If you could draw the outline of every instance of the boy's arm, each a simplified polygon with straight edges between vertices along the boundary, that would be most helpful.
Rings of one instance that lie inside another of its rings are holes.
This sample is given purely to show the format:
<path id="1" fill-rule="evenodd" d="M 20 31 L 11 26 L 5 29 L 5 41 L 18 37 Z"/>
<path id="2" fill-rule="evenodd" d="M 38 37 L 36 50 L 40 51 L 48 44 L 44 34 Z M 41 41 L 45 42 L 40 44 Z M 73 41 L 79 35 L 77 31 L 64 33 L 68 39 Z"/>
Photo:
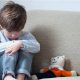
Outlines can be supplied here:
<path id="1" fill-rule="evenodd" d="M 5 51 L 5 48 L 13 43 L 13 41 L 7 41 L 9 42 L 0 43 L 0 52 Z"/>
<path id="2" fill-rule="evenodd" d="M 27 52 L 34 53 L 36 53 L 40 51 L 40 44 L 39 43 L 34 36 L 30 33 L 28 33 L 28 35 L 27 33 L 25 37 L 24 35 L 24 39 L 26 40 L 21 40 L 23 45 L 23 49 L 22 47 L 21 49 Z"/>

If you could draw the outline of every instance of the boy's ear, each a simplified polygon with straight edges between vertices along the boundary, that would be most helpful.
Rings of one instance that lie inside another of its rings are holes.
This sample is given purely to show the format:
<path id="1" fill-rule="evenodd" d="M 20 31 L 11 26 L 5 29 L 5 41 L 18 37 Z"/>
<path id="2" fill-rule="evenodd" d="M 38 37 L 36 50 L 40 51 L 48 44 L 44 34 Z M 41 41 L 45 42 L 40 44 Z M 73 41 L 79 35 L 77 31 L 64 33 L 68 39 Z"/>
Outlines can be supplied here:
<path id="1" fill-rule="evenodd" d="M 3 29 L 1 25 L 0 26 L 0 30 L 2 30 Z"/>

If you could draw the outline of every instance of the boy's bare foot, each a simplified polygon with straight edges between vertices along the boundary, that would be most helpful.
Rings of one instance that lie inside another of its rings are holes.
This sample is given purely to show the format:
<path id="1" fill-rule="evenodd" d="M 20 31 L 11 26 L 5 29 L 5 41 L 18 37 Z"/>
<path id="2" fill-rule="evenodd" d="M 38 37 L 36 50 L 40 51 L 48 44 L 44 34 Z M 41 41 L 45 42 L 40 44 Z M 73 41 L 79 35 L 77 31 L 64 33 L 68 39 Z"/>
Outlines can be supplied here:
<path id="1" fill-rule="evenodd" d="M 17 76 L 17 80 L 25 80 L 25 74 L 18 74 Z"/>
<path id="2" fill-rule="evenodd" d="M 6 80 L 17 80 L 15 78 L 10 75 L 8 75 L 3 79 Z"/>

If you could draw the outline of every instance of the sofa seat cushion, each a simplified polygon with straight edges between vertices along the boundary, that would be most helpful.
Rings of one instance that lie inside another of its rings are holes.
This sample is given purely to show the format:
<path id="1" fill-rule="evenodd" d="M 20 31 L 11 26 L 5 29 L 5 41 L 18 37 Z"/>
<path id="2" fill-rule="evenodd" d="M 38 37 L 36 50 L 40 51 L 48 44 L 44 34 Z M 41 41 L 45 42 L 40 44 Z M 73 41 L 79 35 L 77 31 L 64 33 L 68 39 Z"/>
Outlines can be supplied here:
<path id="1" fill-rule="evenodd" d="M 80 76 L 75 76 L 77 77 L 60 77 L 52 78 L 40 79 L 41 80 L 80 80 Z"/>

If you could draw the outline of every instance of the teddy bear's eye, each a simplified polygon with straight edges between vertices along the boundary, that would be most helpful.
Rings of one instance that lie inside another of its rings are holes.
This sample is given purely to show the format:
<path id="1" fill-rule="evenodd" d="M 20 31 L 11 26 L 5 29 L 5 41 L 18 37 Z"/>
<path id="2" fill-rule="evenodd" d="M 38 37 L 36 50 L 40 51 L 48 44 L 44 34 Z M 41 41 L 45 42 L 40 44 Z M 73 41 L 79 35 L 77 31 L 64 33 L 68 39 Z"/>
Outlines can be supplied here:
<path id="1" fill-rule="evenodd" d="M 57 58 L 59 58 L 58 56 Z"/>

